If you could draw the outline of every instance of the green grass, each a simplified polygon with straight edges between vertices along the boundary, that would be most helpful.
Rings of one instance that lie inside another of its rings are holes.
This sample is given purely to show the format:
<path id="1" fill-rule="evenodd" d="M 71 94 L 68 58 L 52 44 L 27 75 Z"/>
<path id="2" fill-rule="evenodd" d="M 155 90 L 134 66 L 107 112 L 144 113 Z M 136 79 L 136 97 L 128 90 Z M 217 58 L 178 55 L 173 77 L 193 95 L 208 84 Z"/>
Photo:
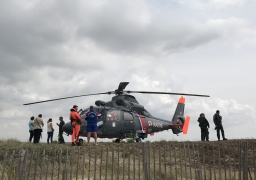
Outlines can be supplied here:
<path id="1" fill-rule="evenodd" d="M 8 139 L 0 139 L 0 143 L 21 143 L 21 141 L 15 138 L 12 138 Z"/>

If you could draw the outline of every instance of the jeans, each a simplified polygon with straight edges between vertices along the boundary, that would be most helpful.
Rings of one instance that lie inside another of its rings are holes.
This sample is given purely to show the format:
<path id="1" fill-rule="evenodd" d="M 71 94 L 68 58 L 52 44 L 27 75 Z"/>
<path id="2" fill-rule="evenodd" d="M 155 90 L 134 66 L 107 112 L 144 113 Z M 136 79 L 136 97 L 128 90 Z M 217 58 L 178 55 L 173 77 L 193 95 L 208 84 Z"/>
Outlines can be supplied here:
<path id="1" fill-rule="evenodd" d="M 50 138 L 52 144 L 53 139 L 53 131 L 49 132 L 48 133 L 47 142 L 49 145 L 49 140 Z"/>
<path id="2" fill-rule="evenodd" d="M 31 142 L 34 136 L 34 130 L 30 130 L 29 132 L 30 132 L 29 142 Z"/>
<path id="3" fill-rule="evenodd" d="M 225 136 L 224 131 L 222 124 L 218 124 L 220 125 L 217 125 L 216 129 L 217 133 L 217 137 L 219 141 L 220 139 L 220 130 L 221 132 L 222 137 L 224 140 Z"/>
<path id="4" fill-rule="evenodd" d="M 60 131 L 59 134 L 59 143 L 65 143 L 63 136 L 63 131 Z"/>
<path id="5" fill-rule="evenodd" d="M 42 130 L 43 129 L 34 129 L 34 141 L 35 145 L 37 143 L 39 143 L 40 138 Z"/>
<path id="6" fill-rule="evenodd" d="M 201 141 L 206 141 L 204 140 L 208 141 L 209 139 L 209 132 L 207 127 L 203 127 L 205 128 L 201 128 Z"/>

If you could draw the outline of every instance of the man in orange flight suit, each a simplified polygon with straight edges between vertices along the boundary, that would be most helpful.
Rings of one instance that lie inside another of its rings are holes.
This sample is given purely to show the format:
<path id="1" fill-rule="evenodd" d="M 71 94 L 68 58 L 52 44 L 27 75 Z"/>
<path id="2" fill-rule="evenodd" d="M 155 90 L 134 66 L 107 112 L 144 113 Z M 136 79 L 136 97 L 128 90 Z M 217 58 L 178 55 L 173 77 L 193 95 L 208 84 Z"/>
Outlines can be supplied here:
<path id="1" fill-rule="evenodd" d="M 71 110 L 70 108 L 70 118 L 73 129 L 72 130 L 72 138 L 71 136 L 72 146 L 74 146 L 75 144 L 74 142 L 76 138 L 76 145 L 81 146 L 79 145 L 81 145 L 79 141 L 80 123 L 81 125 L 82 121 L 82 120 L 80 116 L 77 111 L 78 110 L 78 106 L 76 105 L 75 104 Z"/>

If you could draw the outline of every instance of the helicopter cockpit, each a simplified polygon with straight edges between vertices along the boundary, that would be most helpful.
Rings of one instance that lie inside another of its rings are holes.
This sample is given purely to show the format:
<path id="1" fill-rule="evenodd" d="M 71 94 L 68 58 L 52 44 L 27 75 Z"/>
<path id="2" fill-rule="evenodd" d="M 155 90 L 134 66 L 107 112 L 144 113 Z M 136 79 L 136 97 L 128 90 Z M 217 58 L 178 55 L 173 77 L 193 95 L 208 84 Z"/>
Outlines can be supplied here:
<path id="1" fill-rule="evenodd" d="M 121 118 L 120 113 L 120 111 L 118 110 L 110 110 L 108 111 L 107 112 L 107 116 L 106 120 L 109 121 L 120 121 L 120 116 Z"/>

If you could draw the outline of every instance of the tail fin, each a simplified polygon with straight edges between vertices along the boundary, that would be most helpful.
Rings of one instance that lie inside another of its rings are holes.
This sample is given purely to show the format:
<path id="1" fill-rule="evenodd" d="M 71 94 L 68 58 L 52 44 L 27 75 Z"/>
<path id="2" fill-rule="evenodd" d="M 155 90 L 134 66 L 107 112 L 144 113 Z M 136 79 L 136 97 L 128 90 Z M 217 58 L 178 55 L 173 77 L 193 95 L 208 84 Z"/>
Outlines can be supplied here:
<path id="1" fill-rule="evenodd" d="M 175 126 L 173 126 L 172 130 L 174 134 L 178 134 L 182 132 L 182 126 L 178 126 L 179 124 L 183 124 L 185 122 L 185 118 L 182 116 L 184 116 L 185 102 L 185 98 L 181 97 L 179 100 L 178 104 L 175 111 L 174 115 L 172 119 L 172 124 L 175 124 Z"/>
<path id="2" fill-rule="evenodd" d="M 175 111 L 172 121 L 173 124 L 177 124 L 178 120 L 179 117 L 183 117 L 184 113 L 185 105 L 185 98 L 181 97 L 179 100 L 178 104 Z"/>
<path id="3" fill-rule="evenodd" d="M 182 127 L 183 134 L 187 134 L 188 129 L 190 121 L 190 117 L 188 116 L 187 116 L 184 123 L 183 128 Z"/>

